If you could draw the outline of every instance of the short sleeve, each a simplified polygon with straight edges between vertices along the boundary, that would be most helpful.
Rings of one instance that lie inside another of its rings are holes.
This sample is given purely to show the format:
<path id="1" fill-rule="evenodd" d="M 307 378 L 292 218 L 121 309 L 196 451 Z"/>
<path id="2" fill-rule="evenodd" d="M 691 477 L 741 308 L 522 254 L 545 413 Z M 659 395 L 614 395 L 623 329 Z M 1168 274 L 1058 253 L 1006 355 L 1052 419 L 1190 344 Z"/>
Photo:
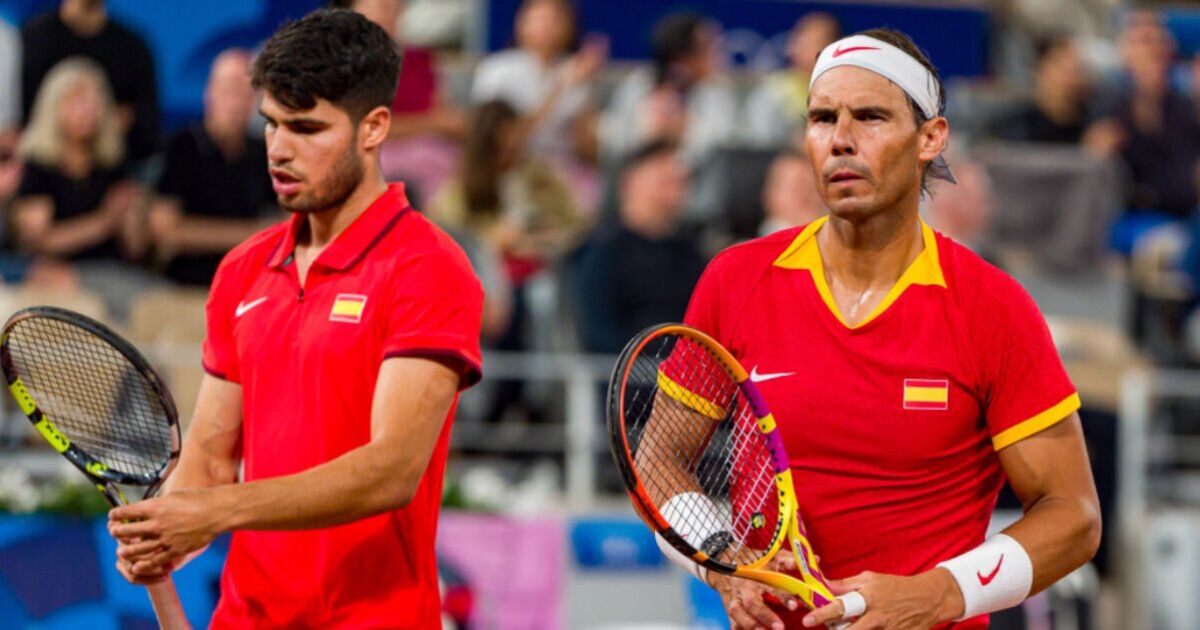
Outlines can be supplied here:
<path id="1" fill-rule="evenodd" d="M 477 70 L 472 84 L 471 99 L 473 103 L 483 103 L 495 99 L 503 98 L 506 93 L 504 83 L 505 68 L 497 57 L 484 58 Z"/>
<path id="2" fill-rule="evenodd" d="M 450 361 L 460 368 L 460 389 L 466 389 L 481 379 L 480 333 L 483 303 L 483 292 L 464 255 L 452 256 L 448 255 L 439 260 L 425 260 L 420 267 L 432 272 L 417 274 L 396 274 L 404 277 L 405 282 L 395 293 L 391 303 L 387 307 L 385 338 L 382 359 L 401 357 L 424 357 Z"/>
<path id="3" fill-rule="evenodd" d="M 234 319 L 235 307 L 232 287 L 234 270 L 226 263 L 222 263 L 214 278 L 206 305 L 206 334 L 202 347 L 202 364 L 205 372 L 220 379 L 240 384 L 240 374 L 234 334 Z"/>
<path id="4" fill-rule="evenodd" d="M 18 197 L 53 195 L 54 189 L 53 179 L 48 171 L 35 163 L 27 163 L 24 168 L 18 191 Z"/>
<path id="5" fill-rule="evenodd" d="M 997 285 L 995 295 L 999 301 L 989 301 L 988 309 L 992 311 L 988 324 L 975 324 L 977 351 L 984 380 L 983 387 L 985 417 L 994 448 L 999 450 L 1039 432 L 1066 418 L 1081 407 L 1079 397 L 1062 364 L 1044 319 L 1030 295 L 1015 281 L 1005 276 Z"/>

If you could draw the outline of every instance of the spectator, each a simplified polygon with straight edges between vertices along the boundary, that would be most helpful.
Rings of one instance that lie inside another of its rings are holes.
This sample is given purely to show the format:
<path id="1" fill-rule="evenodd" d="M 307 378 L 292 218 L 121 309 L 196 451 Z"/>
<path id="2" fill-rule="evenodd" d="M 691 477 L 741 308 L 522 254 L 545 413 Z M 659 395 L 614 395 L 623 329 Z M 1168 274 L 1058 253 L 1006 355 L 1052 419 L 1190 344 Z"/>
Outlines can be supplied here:
<path id="1" fill-rule="evenodd" d="M 924 213 L 926 220 L 931 227 L 946 236 L 986 257 L 986 252 L 980 251 L 995 211 L 996 202 L 991 181 L 986 168 L 981 164 L 952 149 L 950 157 L 954 164 L 955 185 L 940 185 L 934 194 L 928 198 Z"/>
<path id="2" fill-rule="evenodd" d="M 764 219 L 759 232 L 762 236 L 781 230 L 804 225 L 824 215 L 826 209 L 816 187 L 816 181 L 812 166 L 804 152 L 788 150 L 772 159 L 763 188 L 762 199 Z"/>
<path id="3" fill-rule="evenodd" d="M 22 33 L 24 54 L 22 62 L 23 119 L 28 120 L 40 85 L 51 69 L 68 57 L 82 56 L 93 60 L 102 67 L 117 104 L 117 116 L 126 139 L 126 157 L 132 161 L 140 161 L 157 150 L 158 134 L 158 107 L 154 63 L 149 49 L 141 37 L 109 17 L 103 0 L 62 0 L 58 10 L 31 19 L 25 26 Z"/>
<path id="4" fill-rule="evenodd" d="M 578 259 L 579 323 L 582 345 L 589 351 L 615 353 L 637 332 L 651 324 L 682 320 L 692 289 L 706 265 L 696 240 L 681 231 L 681 215 L 688 197 L 689 175 L 676 144 L 661 139 L 644 147 L 630 157 L 622 175 L 618 223 L 607 230 L 598 231 L 583 248 Z"/>
<path id="5" fill-rule="evenodd" d="M 991 134 L 998 138 L 1011 141 L 1082 145 L 1096 155 L 1109 157 L 1118 149 L 1122 133 L 1113 120 L 1097 119 L 1098 112 L 1089 110 L 1094 90 L 1077 43 L 1070 37 L 1058 36 L 1046 39 L 1037 45 L 1037 60 L 1035 72 L 1034 100 L 1001 120 Z"/>
<path id="6" fill-rule="evenodd" d="M 587 226 L 566 185 L 550 167 L 528 156 L 519 138 L 520 117 L 505 101 L 491 101 L 479 107 L 471 124 L 460 175 L 447 184 L 429 206 L 428 213 L 434 221 L 451 229 L 468 230 L 482 237 L 506 259 L 514 285 L 519 285 L 548 262 L 574 246 Z"/>
<path id="7" fill-rule="evenodd" d="M 398 33 L 407 3 L 403 0 L 332 0 L 329 6 L 357 11 L 383 28 L 400 45 L 403 62 L 393 106 L 389 138 L 381 153 L 381 163 L 385 177 L 391 180 L 403 180 L 406 184 L 406 193 L 415 203 L 439 190 L 453 172 L 461 156 L 460 140 L 466 135 L 466 114 L 444 96 L 441 88 L 433 51 L 426 48 L 408 45 L 401 41 Z"/>
<path id="8" fill-rule="evenodd" d="M 653 36 L 654 68 L 636 70 L 619 86 L 602 124 L 601 136 L 606 154 L 617 160 L 644 143 L 662 139 L 680 144 L 682 156 L 689 167 L 694 168 L 702 164 L 714 150 L 734 137 L 736 118 L 736 98 L 719 73 L 719 31 L 716 24 L 698 15 L 687 13 L 668 16 L 657 25 Z"/>
<path id="9" fill-rule="evenodd" d="M 519 135 L 527 139 L 532 156 L 560 166 L 571 181 L 582 207 L 589 211 L 594 207 L 599 188 L 592 166 L 597 156 L 596 122 L 597 116 L 593 104 L 593 80 L 608 59 L 608 39 L 599 36 L 587 37 L 577 53 L 572 54 L 577 27 L 575 10 L 568 0 L 524 0 L 517 12 L 515 20 L 515 48 L 492 54 L 481 61 L 475 75 L 472 90 L 472 100 L 478 104 L 493 100 L 504 100 L 523 116 Z"/>
<path id="10" fill-rule="evenodd" d="M 788 46 L 789 67 L 771 74 L 747 97 L 742 117 L 745 140 L 751 144 L 769 147 L 781 147 L 790 143 L 793 133 L 806 122 L 808 89 L 813 67 L 821 50 L 840 37 L 840 26 L 835 17 L 828 13 L 818 11 L 809 13 L 796 22 L 789 37 Z"/>
<path id="11" fill-rule="evenodd" d="M 8 160 L 14 151 L 20 122 L 21 92 L 20 78 L 21 42 L 17 31 L 0 17 L 0 165 Z M 1 181 L 0 183 L 0 200 L 5 199 Z"/>
<path id="12" fill-rule="evenodd" d="M 149 215 L 150 238 L 167 277 L 180 284 L 208 287 L 224 253 L 258 230 L 264 210 L 275 209 L 273 190 L 266 167 L 266 147 L 262 139 L 250 136 L 247 131 L 255 99 L 249 70 L 250 54 L 240 50 L 229 50 L 219 55 L 212 65 L 204 96 L 205 109 L 203 121 L 177 133 L 168 143 L 163 172 Z"/>
<path id="13" fill-rule="evenodd" d="M 36 256 L 73 261 L 92 259 L 121 260 L 124 252 L 136 251 L 131 210 L 138 192 L 122 167 L 124 148 L 116 109 L 102 68 L 90 60 L 74 57 L 60 62 L 47 74 L 38 91 L 32 115 L 20 143 L 19 154 L 27 164 L 13 213 L 17 244 L 25 251 Z"/>
<path id="14" fill-rule="evenodd" d="M 1200 121 L 1190 100 L 1170 86 L 1169 72 L 1175 49 L 1173 40 L 1163 25 L 1161 17 L 1150 11 L 1132 12 L 1118 41 L 1129 80 L 1129 86 L 1118 104 L 1117 117 L 1127 137 L 1120 154 L 1128 169 L 1131 179 L 1127 201 L 1128 213 L 1118 221 L 1113 233 L 1113 247 L 1124 254 L 1130 253 L 1141 235 L 1161 225 L 1187 217 L 1198 202 L 1192 179 L 1200 154 Z"/>
<path id="15" fill-rule="evenodd" d="M 576 54 L 570 54 L 576 35 L 576 20 L 574 8 L 567 0 L 525 0 L 518 10 L 515 21 L 516 47 L 490 55 L 481 61 L 474 77 L 471 99 L 476 103 L 503 99 L 524 117 L 522 131 L 529 134 L 530 149 L 538 158 L 562 158 L 589 154 L 588 146 L 594 146 L 594 129 L 579 129 L 588 121 L 591 104 L 591 81 L 607 61 L 607 41 L 601 38 L 589 39 Z"/>

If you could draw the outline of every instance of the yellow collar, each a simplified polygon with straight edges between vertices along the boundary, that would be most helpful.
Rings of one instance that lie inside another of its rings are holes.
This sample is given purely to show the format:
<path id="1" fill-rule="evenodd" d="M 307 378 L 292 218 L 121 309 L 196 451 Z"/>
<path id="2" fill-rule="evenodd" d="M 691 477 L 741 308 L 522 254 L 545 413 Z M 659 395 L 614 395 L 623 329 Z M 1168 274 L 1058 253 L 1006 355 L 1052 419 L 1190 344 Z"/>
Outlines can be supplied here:
<path id="1" fill-rule="evenodd" d="M 921 226 L 924 248 L 889 291 L 884 298 L 869 315 L 854 326 L 849 326 L 843 318 L 833 298 L 825 278 L 823 263 L 815 235 L 828 220 L 827 216 L 814 220 L 803 230 L 774 262 L 775 266 L 788 269 L 809 269 L 819 294 L 833 315 L 847 328 L 860 328 L 878 317 L 911 285 L 939 286 L 945 288 L 946 284 L 942 268 L 940 264 L 936 238 L 932 229 L 921 220 Z"/>

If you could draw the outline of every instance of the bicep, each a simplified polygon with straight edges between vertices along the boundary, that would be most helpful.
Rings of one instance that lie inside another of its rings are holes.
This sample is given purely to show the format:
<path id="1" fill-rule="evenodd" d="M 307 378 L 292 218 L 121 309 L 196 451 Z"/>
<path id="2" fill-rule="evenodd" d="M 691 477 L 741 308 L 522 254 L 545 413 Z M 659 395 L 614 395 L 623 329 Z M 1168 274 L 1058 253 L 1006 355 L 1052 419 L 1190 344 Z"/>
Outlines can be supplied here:
<path id="1" fill-rule="evenodd" d="M 461 371 L 447 362 L 423 357 L 397 357 L 386 359 L 381 366 L 372 403 L 371 420 L 371 443 L 389 443 L 401 446 L 396 452 L 417 456 L 420 461 L 419 469 L 423 471 L 459 389 Z"/>
<path id="2" fill-rule="evenodd" d="M 1073 412 L 1069 417 L 1040 432 L 1014 443 L 998 451 L 1000 462 L 1010 484 L 1026 510 L 1039 501 L 1049 498 L 1073 499 L 1096 502 L 1096 493 L 1091 473 L 1079 415 Z"/>
<path id="3" fill-rule="evenodd" d="M 206 374 L 202 380 L 191 422 L 184 440 L 179 466 L 169 481 L 170 488 L 203 487 L 237 482 L 238 465 L 240 461 L 243 414 L 241 385 Z"/>

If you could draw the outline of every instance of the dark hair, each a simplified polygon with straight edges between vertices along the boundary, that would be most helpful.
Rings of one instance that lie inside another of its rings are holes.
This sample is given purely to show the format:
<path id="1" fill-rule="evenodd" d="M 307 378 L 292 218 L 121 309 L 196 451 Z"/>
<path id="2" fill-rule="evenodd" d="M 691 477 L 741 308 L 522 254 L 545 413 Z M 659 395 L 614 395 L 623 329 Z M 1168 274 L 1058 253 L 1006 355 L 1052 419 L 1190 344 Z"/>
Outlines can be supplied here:
<path id="1" fill-rule="evenodd" d="M 402 58 L 399 48 L 383 29 L 358 13 L 344 9 L 327 9 L 313 12 L 301 19 L 284 25 L 268 40 L 253 67 L 253 85 L 266 91 L 289 109 L 304 110 L 314 107 L 321 98 L 347 112 L 355 122 L 376 107 L 390 105 L 395 96 Z"/>
<path id="2" fill-rule="evenodd" d="M 1039 67 L 1049 55 L 1059 49 L 1073 44 L 1074 40 L 1070 35 L 1058 33 L 1041 38 L 1035 42 L 1035 57 L 1036 63 Z"/>
<path id="3" fill-rule="evenodd" d="M 505 125 L 515 124 L 520 117 L 511 105 L 501 100 L 493 100 L 480 105 L 473 114 L 467 134 L 461 166 L 465 201 L 469 213 L 473 215 L 494 215 L 498 213 L 500 204 L 499 183 L 502 165 L 499 161 L 501 131 Z"/>
<path id="4" fill-rule="evenodd" d="M 938 94 L 937 116 L 944 116 L 946 101 L 942 82 L 936 68 L 922 49 L 906 34 L 898 30 L 887 28 L 877 28 L 855 33 L 882 41 L 898 48 L 916 60 L 929 71 L 936 85 Z M 914 117 L 915 124 L 919 128 L 930 120 L 913 98 L 906 93 L 906 98 Z M 922 168 L 921 189 L 928 195 L 930 191 L 929 186 L 931 161 Z"/>
<path id="5" fill-rule="evenodd" d="M 677 13 L 664 18 L 655 26 L 651 41 L 654 56 L 656 84 L 661 84 L 668 78 L 671 68 L 696 52 L 700 32 L 705 23 L 705 18 L 695 13 Z"/>
<path id="6" fill-rule="evenodd" d="M 680 149 L 679 144 L 673 140 L 665 139 L 659 139 L 650 141 L 642 145 L 627 157 L 622 168 L 622 173 L 627 174 L 643 164 L 649 161 L 665 154 L 676 154 Z"/>
<path id="7" fill-rule="evenodd" d="M 328 3 L 328 9 L 343 9 L 352 10 L 357 3 L 357 0 L 330 0 Z"/>

